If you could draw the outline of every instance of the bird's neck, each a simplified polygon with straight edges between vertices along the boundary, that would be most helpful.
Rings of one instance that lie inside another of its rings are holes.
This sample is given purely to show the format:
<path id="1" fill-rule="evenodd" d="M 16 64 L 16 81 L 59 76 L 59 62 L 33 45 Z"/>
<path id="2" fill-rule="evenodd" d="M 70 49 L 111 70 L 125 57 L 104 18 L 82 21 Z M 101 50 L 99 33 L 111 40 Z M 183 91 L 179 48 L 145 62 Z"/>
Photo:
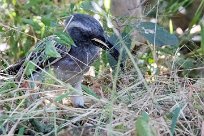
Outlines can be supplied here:
<path id="1" fill-rule="evenodd" d="M 86 45 L 83 43 L 79 44 L 75 46 L 72 46 L 72 47 L 69 53 L 72 57 L 73 56 L 80 61 L 81 61 L 86 64 L 89 64 L 93 62 L 99 55 L 99 47 L 96 46 L 91 43 L 90 44 L 86 44 Z"/>

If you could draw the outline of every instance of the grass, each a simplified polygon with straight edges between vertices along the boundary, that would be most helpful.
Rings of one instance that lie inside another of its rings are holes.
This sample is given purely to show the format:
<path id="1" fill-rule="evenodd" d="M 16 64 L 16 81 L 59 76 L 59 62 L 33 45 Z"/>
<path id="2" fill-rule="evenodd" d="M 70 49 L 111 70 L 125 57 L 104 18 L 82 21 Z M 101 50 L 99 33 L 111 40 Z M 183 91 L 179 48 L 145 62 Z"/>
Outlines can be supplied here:
<path id="1" fill-rule="evenodd" d="M 203 86 L 202 79 L 197 79 L 195 84 L 192 84 L 192 79 L 178 77 L 173 75 L 169 77 L 162 75 L 156 76 L 153 82 L 147 83 L 149 90 L 142 84 L 145 83 L 135 76 L 136 69 L 133 69 L 124 73 L 119 72 L 118 76 L 116 81 L 113 77 L 111 81 L 103 82 L 104 78 L 111 75 L 111 73 L 105 73 L 95 79 L 95 83 L 99 83 L 103 90 L 104 86 L 106 86 L 106 92 L 102 91 L 103 95 L 100 99 L 85 93 L 85 98 L 88 108 L 84 109 L 80 108 L 75 108 L 71 106 L 68 97 L 64 98 L 60 102 L 55 101 L 55 98 L 67 91 L 66 86 L 59 85 L 47 84 L 50 89 L 46 90 L 40 90 L 40 88 L 30 89 L 20 87 L 1 94 L 1 98 L 0 102 L 1 106 L 1 123 L 4 127 L 3 131 L 10 135 L 16 133 L 20 133 L 20 130 L 24 130 L 24 133 L 28 133 L 38 134 L 37 130 L 52 131 L 48 133 L 52 133 L 55 134 L 68 132 L 72 135 L 107 135 L 133 135 L 137 133 L 135 126 L 138 117 L 144 112 L 148 113 L 150 127 L 159 135 L 171 135 L 173 122 L 176 123 L 174 130 L 175 135 L 201 135 L 201 128 L 203 121 Z M 41 120 L 41 122 L 45 122 L 46 126 L 33 126 L 29 123 L 31 119 Z M 115 92 L 112 92 L 112 88 L 115 81 L 117 84 Z M 179 112 L 177 116 L 174 115 L 177 108 L 179 108 Z M 37 95 L 41 96 L 32 100 L 31 97 Z M 84 81 L 88 82 L 88 78 L 95 78 L 87 76 Z M 97 91 L 96 87 L 91 90 Z M 28 106 L 27 100 L 31 101 Z"/>

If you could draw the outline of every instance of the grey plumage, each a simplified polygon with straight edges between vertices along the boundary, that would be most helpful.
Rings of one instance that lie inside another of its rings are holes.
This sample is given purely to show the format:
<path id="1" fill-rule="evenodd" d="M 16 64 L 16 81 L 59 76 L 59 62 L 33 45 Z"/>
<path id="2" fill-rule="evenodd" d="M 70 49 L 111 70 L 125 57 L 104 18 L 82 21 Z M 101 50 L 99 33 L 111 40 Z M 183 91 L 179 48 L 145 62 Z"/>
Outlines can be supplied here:
<path id="1" fill-rule="evenodd" d="M 84 106 L 84 101 L 82 95 L 83 95 L 81 87 L 81 83 L 84 73 L 88 71 L 90 65 L 98 58 L 100 49 L 101 48 L 108 50 L 109 48 L 113 48 L 112 55 L 117 59 L 119 55 L 118 51 L 114 49 L 112 44 L 106 40 L 103 29 L 98 21 L 92 17 L 88 15 L 80 14 L 74 14 L 73 16 L 68 18 L 65 22 L 65 28 L 66 32 L 70 35 L 74 42 L 75 46 L 67 46 L 63 45 L 58 42 L 59 37 L 53 35 L 46 38 L 37 43 L 34 49 L 25 57 L 19 61 L 15 64 L 6 69 L 7 73 L 16 75 L 16 79 L 19 80 L 22 75 L 23 71 L 25 70 L 26 64 L 30 61 L 38 66 L 32 72 L 32 78 L 30 75 L 30 80 L 41 80 L 43 73 L 41 69 L 48 71 L 49 68 L 53 69 L 56 78 L 70 84 L 79 91 L 75 94 L 79 95 L 71 98 L 74 106 L 79 107 Z M 58 52 L 58 55 L 53 57 L 46 53 L 46 46 L 50 46 Z M 97 38 L 99 40 L 93 40 Z"/>

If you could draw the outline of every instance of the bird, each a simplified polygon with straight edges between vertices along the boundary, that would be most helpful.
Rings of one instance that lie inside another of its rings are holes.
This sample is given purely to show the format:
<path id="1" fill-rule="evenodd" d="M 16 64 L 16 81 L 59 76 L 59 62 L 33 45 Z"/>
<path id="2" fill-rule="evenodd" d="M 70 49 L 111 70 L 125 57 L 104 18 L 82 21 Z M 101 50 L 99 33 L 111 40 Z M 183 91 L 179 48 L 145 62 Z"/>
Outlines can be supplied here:
<path id="1" fill-rule="evenodd" d="M 21 77 L 25 75 L 25 70 L 30 61 L 35 67 L 28 67 L 31 69 L 26 76 L 30 79 L 34 81 L 43 81 L 42 77 L 44 76 L 44 71 L 49 71 L 50 67 L 52 69 L 56 78 L 62 81 L 71 85 L 76 90 L 71 97 L 71 101 L 74 107 L 84 107 L 85 103 L 84 102 L 83 93 L 81 85 L 82 84 L 83 76 L 89 69 L 92 63 L 99 57 L 100 53 L 100 48 L 109 51 L 112 56 L 118 61 L 120 53 L 108 39 L 100 22 L 93 17 L 89 15 L 76 13 L 68 17 L 64 22 L 64 29 L 68 38 L 70 36 L 73 41 L 72 46 L 68 46 L 60 42 L 60 37 L 56 35 L 51 35 L 47 37 L 36 43 L 35 47 L 24 57 L 18 61 L 14 64 L 5 69 L 4 72 L 11 75 L 15 75 L 15 80 L 20 81 Z"/>

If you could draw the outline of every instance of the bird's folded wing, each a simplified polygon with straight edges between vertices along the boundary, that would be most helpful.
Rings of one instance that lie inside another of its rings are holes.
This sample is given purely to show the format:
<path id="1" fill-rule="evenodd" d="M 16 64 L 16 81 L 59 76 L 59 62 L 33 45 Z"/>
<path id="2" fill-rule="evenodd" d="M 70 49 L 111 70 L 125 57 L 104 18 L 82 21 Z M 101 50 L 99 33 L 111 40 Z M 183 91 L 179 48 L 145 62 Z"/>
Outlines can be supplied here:
<path id="1" fill-rule="evenodd" d="M 59 39 L 60 41 L 59 37 L 55 36 L 56 35 L 52 35 L 50 36 L 45 38 L 40 41 L 36 44 L 35 48 L 30 51 L 27 55 L 27 56 L 23 58 L 19 61 L 16 64 L 12 65 L 5 70 L 5 73 L 21 76 L 27 65 L 28 65 L 30 61 L 34 66 L 33 72 L 39 70 L 39 68 L 43 68 L 47 67 L 56 62 L 67 55 L 71 47 L 66 45 L 60 44 Z"/>

